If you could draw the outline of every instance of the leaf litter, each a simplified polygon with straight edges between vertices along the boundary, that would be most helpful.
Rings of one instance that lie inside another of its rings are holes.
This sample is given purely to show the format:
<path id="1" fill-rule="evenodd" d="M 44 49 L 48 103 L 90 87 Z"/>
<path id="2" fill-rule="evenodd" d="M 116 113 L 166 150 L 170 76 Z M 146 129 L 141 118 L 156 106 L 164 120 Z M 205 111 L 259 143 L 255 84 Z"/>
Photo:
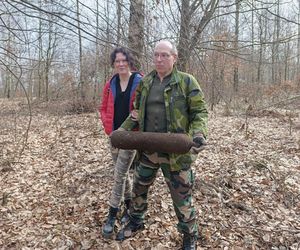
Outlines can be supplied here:
<path id="1" fill-rule="evenodd" d="M 145 229 L 132 238 L 120 243 L 113 240 L 105 239 L 101 236 L 101 229 L 108 211 L 108 200 L 113 179 L 113 166 L 108 145 L 108 139 L 102 129 L 96 113 L 69 115 L 53 115 L 46 112 L 34 112 L 25 150 L 18 159 L 17 155 L 18 145 L 26 127 L 27 116 L 18 114 L 20 107 L 15 102 L 2 100 L 1 104 L 5 111 L 0 115 L 5 118 L 0 121 L 1 132 L 0 137 L 0 249 L 7 249 L 181 249 L 181 236 L 176 229 L 177 221 L 168 189 L 160 172 L 149 193 L 149 203 Z M 279 116 L 267 114 L 248 117 L 238 116 L 223 116 L 220 112 L 210 114 L 208 148 L 200 153 L 193 167 L 195 171 L 194 203 L 197 210 L 200 235 L 197 249 L 300 249 L 300 146 L 299 111 L 297 109 L 293 124 Z"/>

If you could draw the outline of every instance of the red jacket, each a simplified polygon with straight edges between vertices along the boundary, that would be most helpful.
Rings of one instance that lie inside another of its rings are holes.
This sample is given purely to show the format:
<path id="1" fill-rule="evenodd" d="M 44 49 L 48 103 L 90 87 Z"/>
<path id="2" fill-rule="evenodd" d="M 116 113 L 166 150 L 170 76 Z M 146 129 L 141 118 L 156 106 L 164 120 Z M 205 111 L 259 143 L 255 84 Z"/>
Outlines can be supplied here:
<path id="1" fill-rule="evenodd" d="M 109 81 L 107 81 L 104 87 L 102 94 L 102 99 L 101 104 L 99 109 L 100 115 L 101 120 L 106 134 L 108 135 L 114 130 L 113 126 L 114 118 L 114 104 L 116 92 L 116 76 L 118 75 L 114 75 Z M 139 84 L 142 77 L 140 73 L 135 73 L 132 86 L 132 87 L 130 91 L 130 99 L 129 110 L 130 112 L 133 108 L 133 103 L 135 96 L 135 90 L 138 85 Z"/>

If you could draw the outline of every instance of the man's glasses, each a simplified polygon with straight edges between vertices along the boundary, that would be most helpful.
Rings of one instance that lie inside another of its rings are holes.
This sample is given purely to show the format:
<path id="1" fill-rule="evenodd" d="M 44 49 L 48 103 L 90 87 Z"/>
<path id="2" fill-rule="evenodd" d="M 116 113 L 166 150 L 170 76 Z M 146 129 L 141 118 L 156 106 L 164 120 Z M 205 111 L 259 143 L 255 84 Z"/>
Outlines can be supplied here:
<path id="1" fill-rule="evenodd" d="M 171 55 L 172 54 L 164 53 L 154 53 L 154 59 L 156 59 L 160 58 L 162 60 L 167 60 Z"/>

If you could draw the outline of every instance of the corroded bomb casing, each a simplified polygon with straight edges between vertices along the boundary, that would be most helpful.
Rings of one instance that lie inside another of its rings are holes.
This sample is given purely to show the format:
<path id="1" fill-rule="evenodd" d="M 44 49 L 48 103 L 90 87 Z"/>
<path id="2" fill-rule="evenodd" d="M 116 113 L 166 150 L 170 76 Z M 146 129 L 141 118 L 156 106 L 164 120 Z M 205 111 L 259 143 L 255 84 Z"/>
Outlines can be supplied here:
<path id="1" fill-rule="evenodd" d="M 110 135 L 112 146 L 117 148 L 124 149 L 135 149 L 140 151 L 155 152 L 173 153 L 180 154 L 187 153 L 194 144 L 192 140 L 185 134 L 177 133 L 162 133 L 150 132 L 128 131 L 120 131 L 116 130 Z"/>

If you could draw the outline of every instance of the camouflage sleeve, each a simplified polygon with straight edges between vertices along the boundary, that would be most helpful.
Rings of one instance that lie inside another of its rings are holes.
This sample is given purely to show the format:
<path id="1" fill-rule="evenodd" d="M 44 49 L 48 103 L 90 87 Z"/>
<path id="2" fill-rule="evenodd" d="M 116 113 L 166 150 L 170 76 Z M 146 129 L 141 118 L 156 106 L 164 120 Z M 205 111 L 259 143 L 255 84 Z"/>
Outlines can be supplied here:
<path id="1" fill-rule="evenodd" d="M 129 115 L 126 120 L 122 123 L 121 127 L 128 131 L 130 131 L 138 127 L 138 122 L 132 120 L 130 114 Z M 140 99 L 141 95 L 141 90 L 142 80 L 138 86 L 137 86 L 135 95 L 135 99 L 133 103 L 133 110 L 138 110 L 139 108 Z"/>
<path id="2" fill-rule="evenodd" d="M 189 133 L 193 138 L 193 135 L 200 133 L 204 135 L 204 137 L 207 137 L 207 130 L 208 112 L 206 103 L 204 99 L 204 96 L 199 84 L 196 79 L 192 76 L 190 74 L 189 78 L 190 78 L 188 86 L 188 90 L 189 118 Z"/>

